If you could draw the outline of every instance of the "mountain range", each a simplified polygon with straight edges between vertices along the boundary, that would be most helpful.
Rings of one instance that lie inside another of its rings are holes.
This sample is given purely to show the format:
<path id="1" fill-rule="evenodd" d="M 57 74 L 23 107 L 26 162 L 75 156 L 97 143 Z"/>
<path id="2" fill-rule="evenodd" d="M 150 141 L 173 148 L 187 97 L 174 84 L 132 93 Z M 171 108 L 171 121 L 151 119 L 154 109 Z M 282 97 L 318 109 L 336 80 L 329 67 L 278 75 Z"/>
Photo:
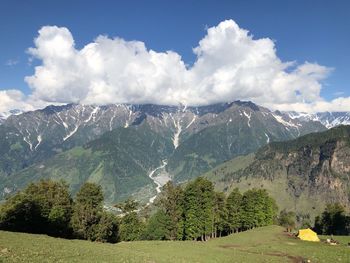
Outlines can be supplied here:
<path id="1" fill-rule="evenodd" d="M 297 119 L 307 121 L 309 120 L 321 122 L 324 126 L 328 128 L 332 128 L 341 125 L 350 125 L 350 112 L 324 112 L 312 114 L 305 113 L 291 112 L 287 112 L 285 113 L 289 115 L 289 117 L 293 119 Z"/>
<path id="2" fill-rule="evenodd" d="M 102 106 L 71 104 L 60 106 L 49 106 L 43 109 L 3 117 L 0 127 L 0 189 L 3 197 L 23 187 L 28 183 L 43 178 L 64 179 L 70 183 L 72 192 L 76 192 L 82 183 L 88 180 L 100 183 L 105 191 L 107 203 L 112 203 L 132 196 L 145 202 L 155 195 L 157 182 L 169 177 L 176 182 L 183 182 L 200 175 L 235 157 L 252 153 L 269 143 L 294 139 L 309 133 L 325 131 L 329 128 L 349 121 L 349 113 L 326 113 L 311 115 L 292 112 L 273 111 L 250 102 L 236 101 L 235 102 L 196 107 L 176 106 L 119 104 Z"/>

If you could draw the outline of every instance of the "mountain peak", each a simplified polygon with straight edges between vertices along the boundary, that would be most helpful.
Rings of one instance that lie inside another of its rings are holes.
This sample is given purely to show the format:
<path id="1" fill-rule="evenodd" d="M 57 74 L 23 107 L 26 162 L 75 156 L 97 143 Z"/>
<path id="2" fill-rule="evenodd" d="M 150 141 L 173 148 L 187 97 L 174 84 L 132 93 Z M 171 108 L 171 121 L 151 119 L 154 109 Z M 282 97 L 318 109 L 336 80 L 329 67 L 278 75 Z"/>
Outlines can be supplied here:
<path id="1" fill-rule="evenodd" d="M 47 114 L 53 114 L 64 110 L 68 110 L 77 105 L 79 104 L 66 104 L 64 105 L 50 105 L 44 108 L 45 109 L 38 110 L 40 111 Z"/>
<path id="2" fill-rule="evenodd" d="M 0 113 L 0 124 L 4 121 L 9 117 L 13 115 L 18 115 L 23 113 L 23 111 L 18 109 L 13 109 L 7 112 L 4 112 Z"/>
<path id="3" fill-rule="evenodd" d="M 254 103 L 251 101 L 242 101 L 238 100 L 234 102 L 233 103 L 239 106 L 246 107 L 247 107 L 253 110 L 254 111 L 260 111 L 260 110 L 259 106 Z"/>

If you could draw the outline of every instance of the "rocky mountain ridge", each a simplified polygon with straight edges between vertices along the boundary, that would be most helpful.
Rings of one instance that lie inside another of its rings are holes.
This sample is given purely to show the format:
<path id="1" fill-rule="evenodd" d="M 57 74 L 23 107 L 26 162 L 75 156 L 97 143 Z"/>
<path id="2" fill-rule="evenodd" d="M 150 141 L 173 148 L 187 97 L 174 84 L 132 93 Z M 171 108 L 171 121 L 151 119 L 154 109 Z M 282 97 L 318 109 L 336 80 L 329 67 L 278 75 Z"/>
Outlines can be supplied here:
<path id="1" fill-rule="evenodd" d="M 290 118 L 289 115 L 279 112 L 273 112 L 265 108 L 256 105 L 250 102 L 244 102 L 236 101 L 236 102 L 197 107 L 151 105 L 141 105 L 121 104 L 101 106 L 70 104 L 62 106 L 49 106 L 44 109 L 20 114 L 16 113 L 6 117 L 2 125 L 15 128 L 19 132 L 17 135 L 23 137 L 24 142 L 26 142 L 30 151 L 34 151 L 41 147 L 40 145 L 48 141 L 55 144 L 80 144 L 96 138 L 105 132 L 118 127 L 127 127 L 131 125 L 137 125 L 146 120 L 155 131 L 168 136 L 172 134 L 175 149 L 179 145 L 181 138 L 200 131 L 208 127 L 233 121 L 232 117 L 239 115 L 245 119 L 249 128 L 253 112 L 264 116 L 268 120 L 272 120 L 284 126 L 288 133 L 295 137 L 306 132 L 311 132 L 307 126 L 310 120 L 304 120 L 300 118 Z"/>
<path id="2" fill-rule="evenodd" d="M 244 190 L 255 187 L 260 188 L 260 187 L 267 188 L 278 202 L 280 207 L 299 212 L 301 216 L 309 216 L 313 217 L 321 212 L 327 203 L 333 203 L 338 202 L 345 206 L 348 211 L 350 210 L 350 126 L 340 126 L 324 132 L 309 134 L 294 140 L 283 142 L 274 142 L 260 149 L 253 155 L 242 157 L 238 160 L 233 160 L 223 164 L 207 174 L 207 176 L 217 183 L 217 188 L 229 191 L 234 187 L 238 187 Z"/>

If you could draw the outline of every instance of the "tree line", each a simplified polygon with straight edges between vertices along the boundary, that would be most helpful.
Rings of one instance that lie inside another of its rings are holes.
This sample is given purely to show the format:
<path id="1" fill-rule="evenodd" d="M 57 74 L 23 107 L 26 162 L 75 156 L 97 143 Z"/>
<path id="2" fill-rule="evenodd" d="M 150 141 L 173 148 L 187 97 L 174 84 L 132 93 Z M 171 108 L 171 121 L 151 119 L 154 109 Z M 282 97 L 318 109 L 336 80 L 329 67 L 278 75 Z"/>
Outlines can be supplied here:
<path id="1" fill-rule="evenodd" d="M 315 218 L 315 222 L 314 229 L 318 234 L 329 235 L 350 235 L 350 215 L 347 215 L 344 207 L 338 203 L 333 204 L 328 204 L 325 209 L 323 213 Z"/>
<path id="2" fill-rule="evenodd" d="M 204 241 L 213 238 L 262 226 L 273 224 L 276 219 L 276 214 L 278 210 L 275 200 L 270 197 L 265 189 L 251 189 L 241 194 L 237 188 L 232 191 L 227 198 L 224 193 L 214 191 L 214 186 L 211 182 L 201 177 L 199 177 L 192 182 L 188 183 L 184 189 L 180 186 L 176 186 L 170 181 L 164 186 L 156 204 L 159 210 L 150 217 L 145 232 L 146 239 L 173 240 L 200 240 Z"/>
<path id="3" fill-rule="evenodd" d="M 307 220 L 300 222 L 299 226 L 301 229 L 308 228 L 312 228 L 317 234 L 324 235 L 350 235 L 350 215 L 346 214 L 346 209 L 341 204 L 337 203 L 327 204 L 324 210 L 320 215 L 315 217 L 314 225 L 312 226 L 311 221 Z M 279 225 L 283 226 L 289 232 L 297 228 L 296 219 L 296 214 L 291 211 L 282 210 L 278 217 L 278 221 Z"/>
<path id="4" fill-rule="evenodd" d="M 70 195 L 68 186 L 64 181 L 57 182 L 49 180 L 43 180 L 36 183 L 31 183 L 27 188 L 11 197 L 0 206 L 0 229 L 4 230 L 46 234 L 59 237 L 84 239 L 93 241 L 108 242 L 143 240 L 205 240 L 253 228 L 272 224 L 276 222 L 277 205 L 264 189 L 252 189 L 242 193 L 235 189 L 226 197 L 224 193 L 215 191 L 212 182 L 200 177 L 183 187 L 168 182 L 164 187 L 155 204 L 156 209 L 148 211 L 149 207 L 141 210 L 138 209 L 139 205 L 136 201 L 130 199 L 115 206 L 122 212 L 119 216 L 103 209 L 103 194 L 101 186 L 91 183 L 85 183 L 79 190 L 74 199 Z"/>
<path id="5" fill-rule="evenodd" d="M 37 183 L 30 183 L 27 188 L 11 197 L 0 207 L 0 229 L 4 230 L 35 233 L 42 233 L 58 237 L 84 239 L 105 242 L 116 242 L 118 239 L 118 220 L 114 215 L 103 210 L 103 194 L 101 186 L 91 183 L 85 183 L 81 188 L 77 194 L 74 201 L 70 194 L 68 185 L 62 181 L 58 182 L 49 180 L 42 180 Z"/>

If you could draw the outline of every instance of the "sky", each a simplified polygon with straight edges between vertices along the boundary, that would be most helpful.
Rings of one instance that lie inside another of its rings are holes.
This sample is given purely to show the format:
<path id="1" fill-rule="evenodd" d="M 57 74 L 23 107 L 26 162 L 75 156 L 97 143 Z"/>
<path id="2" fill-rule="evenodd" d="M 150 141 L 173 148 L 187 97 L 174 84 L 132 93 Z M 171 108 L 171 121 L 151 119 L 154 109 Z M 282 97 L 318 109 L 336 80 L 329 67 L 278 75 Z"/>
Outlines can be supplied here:
<path id="1" fill-rule="evenodd" d="M 314 112 L 319 111 L 350 111 L 350 2 L 346 0 L 326 1 L 297 0 L 289 1 L 183 1 L 96 1 L 92 0 L 78 1 L 34 1 L 1 0 L 0 5 L 0 113 L 14 108 L 31 110 L 51 104 L 74 103 L 94 104 L 129 103 L 140 103 L 201 105 L 238 100 L 249 100 L 272 109 Z"/>

